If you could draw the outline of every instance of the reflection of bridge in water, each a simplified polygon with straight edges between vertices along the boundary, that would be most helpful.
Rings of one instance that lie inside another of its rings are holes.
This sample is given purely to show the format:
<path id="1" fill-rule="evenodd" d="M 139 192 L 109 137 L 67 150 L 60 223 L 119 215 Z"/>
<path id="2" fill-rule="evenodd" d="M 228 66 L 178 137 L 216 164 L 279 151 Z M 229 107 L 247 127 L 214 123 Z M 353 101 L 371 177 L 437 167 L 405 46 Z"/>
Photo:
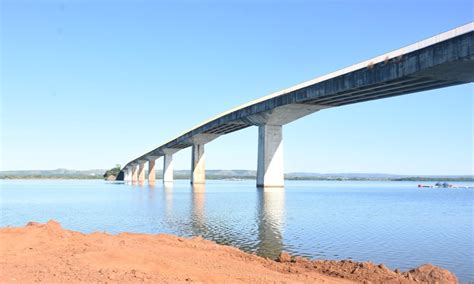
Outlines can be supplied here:
<path id="1" fill-rule="evenodd" d="M 191 207 L 191 228 L 193 235 L 199 235 L 206 236 L 210 233 L 210 229 L 206 222 L 205 209 L 205 197 L 206 199 L 205 190 L 205 184 L 200 184 L 192 186 L 191 195 L 192 200 Z"/>
<path id="2" fill-rule="evenodd" d="M 225 216 L 218 220 L 206 215 L 206 194 L 205 185 L 193 186 L 189 188 L 190 199 L 189 214 L 185 216 L 177 217 L 175 213 L 173 203 L 177 201 L 172 197 L 175 192 L 171 184 L 163 188 L 164 214 L 169 226 L 174 227 L 179 226 L 179 231 L 186 235 L 199 236 L 216 241 L 217 243 L 235 246 L 247 251 L 251 251 L 260 255 L 274 258 L 283 250 L 283 231 L 285 219 L 285 190 L 257 189 L 256 192 L 255 206 L 247 205 L 255 208 L 255 223 L 256 232 L 243 234 L 239 231 L 233 230 Z M 250 240 L 245 240 L 248 234 Z M 184 189 L 180 188 L 180 192 Z"/>
<path id="3" fill-rule="evenodd" d="M 257 254 L 267 256 L 275 259 L 283 249 L 283 231 L 285 219 L 285 190 L 271 190 L 264 188 L 260 189 L 257 189 L 259 206 L 258 207 L 259 222 L 258 226 L 259 242 L 257 250 Z"/>
<path id="4" fill-rule="evenodd" d="M 191 166 L 191 184 L 201 184 L 205 183 L 205 166 L 204 145 L 220 136 L 252 126 L 259 127 L 258 144 L 257 187 L 280 187 L 284 186 L 283 163 L 283 126 L 307 115 L 330 108 L 367 101 L 380 99 L 467 83 L 474 82 L 474 23 L 470 23 L 408 46 L 294 86 L 240 106 L 207 121 L 154 149 L 128 162 L 123 168 L 121 174 L 127 182 L 145 182 L 145 164 L 148 163 L 149 172 L 148 180 L 151 184 L 155 182 L 155 160 L 163 156 L 164 182 L 173 182 L 173 154 L 187 147 L 192 147 Z"/>

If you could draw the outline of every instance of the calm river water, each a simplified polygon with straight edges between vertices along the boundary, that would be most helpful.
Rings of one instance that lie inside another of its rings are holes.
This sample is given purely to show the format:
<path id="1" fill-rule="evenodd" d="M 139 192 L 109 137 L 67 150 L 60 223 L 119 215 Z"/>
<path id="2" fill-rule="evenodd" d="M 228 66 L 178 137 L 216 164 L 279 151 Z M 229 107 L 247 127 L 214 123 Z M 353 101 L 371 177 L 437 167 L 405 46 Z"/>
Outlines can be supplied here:
<path id="1" fill-rule="evenodd" d="M 184 236 L 195 236 L 199 235 L 222 244 L 227 244 L 264 256 L 275 257 L 283 250 L 292 254 L 314 258 L 368 260 L 404 270 L 425 263 L 430 263 L 452 270 L 463 283 L 474 281 L 474 219 L 473 215 L 474 189 L 419 189 L 414 182 L 352 182 L 286 181 L 286 189 L 266 190 L 256 189 L 253 181 L 208 181 L 206 187 L 193 190 L 187 181 L 176 181 L 173 187 L 163 187 L 159 181 L 155 187 L 118 184 L 101 181 L 54 181 L 30 180 L 16 181 L 2 180 L 0 186 L 1 226 L 22 226 L 30 221 L 45 222 L 50 219 L 56 219 L 66 228 L 84 232 L 105 231 L 112 233 L 124 232 L 159 233 L 169 233 Z"/>

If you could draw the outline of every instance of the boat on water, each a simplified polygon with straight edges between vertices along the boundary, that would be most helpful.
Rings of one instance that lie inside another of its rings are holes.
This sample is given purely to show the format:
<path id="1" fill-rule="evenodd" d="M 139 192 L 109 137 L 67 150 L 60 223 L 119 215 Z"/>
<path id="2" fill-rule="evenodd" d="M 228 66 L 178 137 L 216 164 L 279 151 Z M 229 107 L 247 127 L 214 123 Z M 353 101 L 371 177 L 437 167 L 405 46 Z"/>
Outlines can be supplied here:
<path id="1" fill-rule="evenodd" d="M 467 186 L 461 185 L 461 186 L 450 184 L 446 182 L 440 183 L 442 182 L 438 182 L 434 185 L 428 185 L 418 184 L 418 187 L 421 188 L 474 188 L 474 186 Z"/>

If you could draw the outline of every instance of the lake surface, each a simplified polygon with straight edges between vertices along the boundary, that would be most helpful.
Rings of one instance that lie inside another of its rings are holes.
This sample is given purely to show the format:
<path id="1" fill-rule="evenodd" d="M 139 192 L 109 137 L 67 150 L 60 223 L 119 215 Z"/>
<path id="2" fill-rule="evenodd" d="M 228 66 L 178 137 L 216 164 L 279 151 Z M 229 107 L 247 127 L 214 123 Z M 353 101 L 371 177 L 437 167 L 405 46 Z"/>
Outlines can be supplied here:
<path id="1" fill-rule="evenodd" d="M 0 185 L 1 226 L 22 226 L 30 221 L 45 222 L 51 219 L 57 220 L 66 228 L 83 232 L 104 231 L 112 233 L 126 232 L 155 233 L 167 233 L 185 236 L 201 236 L 219 243 L 235 246 L 247 251 L 274 258 L 283 250 L 293 254 L 313 258 L 336 259 L 351 259 L 385 264 L 391 268 L 409 269 L 425 263 L 430 263 L 452 270 L 464 284 L 474 280 L 474 220 L 473 213 L 474 189 L 419 189 L 416 182 L 357 182 L 287 181 L 285 189 L 264 190 L 255 188 L 254 181 L 208 181 L 205 187 L 193 189 L 186 181 L 176 181 L 172 187 L 165 187 L 158 181 L 156 187 L 127 185 L 94 180 L 53 181 L 49 180 L 1 180 Z M 474 183 L 456 183 L 470 186 Z"/>

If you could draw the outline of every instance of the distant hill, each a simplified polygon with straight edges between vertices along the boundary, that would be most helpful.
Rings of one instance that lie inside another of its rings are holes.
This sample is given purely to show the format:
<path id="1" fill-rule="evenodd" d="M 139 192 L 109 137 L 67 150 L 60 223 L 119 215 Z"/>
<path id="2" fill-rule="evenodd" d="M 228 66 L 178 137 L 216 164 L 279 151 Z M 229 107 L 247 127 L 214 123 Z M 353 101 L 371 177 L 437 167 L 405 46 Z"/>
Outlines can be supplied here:
<path id="1" fill-rule="evenodd" d="M 381 180 L 404 181 L 474 181 L 474 175 L 401 175 L 378 173 L 321 173 L 301 172 L 285 173 L 285 179 L 292 180 Z M 33 170 L 11 171 L 0 171 L 0 179 L 31 179 L 36 178 L 55 179 L 102 179 L 106 169 L 76 170 L 60 169 L 53 170 Z M 206 170 L 206 177 L 209 179 L 255 179 L 256 175 L 256 170 Z M 190 175 L 190 170 L 175 170 L 174 175 L 175 179 L 188 179 Z M 162 178 L 162 170 L 157 170 L 157 177 Z"/>
<path id="2" fill-rule="evenodd" d="M 474 181 L 474 175 L 398 175 L 394 174 L 374 173 L 327 173 L 329 174 L 313 173 L 297 172 L 295 173 L 291 173 L 285 174 L 285 179 L 292 180 L 379 180 L 402 181 Z"/>
<path id="3" fill-rule="evenodd" d="M 104 174 L 105 170 L 101 169 L 81 170 L 71 170 L 60 168 L 61 169 L 49 170 L 30 170 L 8 171 L 0 171 L 0 179 L 11 178 L 65 178 L 63 179 L 71 178 L 94 179 L 102 179 Z"/>

